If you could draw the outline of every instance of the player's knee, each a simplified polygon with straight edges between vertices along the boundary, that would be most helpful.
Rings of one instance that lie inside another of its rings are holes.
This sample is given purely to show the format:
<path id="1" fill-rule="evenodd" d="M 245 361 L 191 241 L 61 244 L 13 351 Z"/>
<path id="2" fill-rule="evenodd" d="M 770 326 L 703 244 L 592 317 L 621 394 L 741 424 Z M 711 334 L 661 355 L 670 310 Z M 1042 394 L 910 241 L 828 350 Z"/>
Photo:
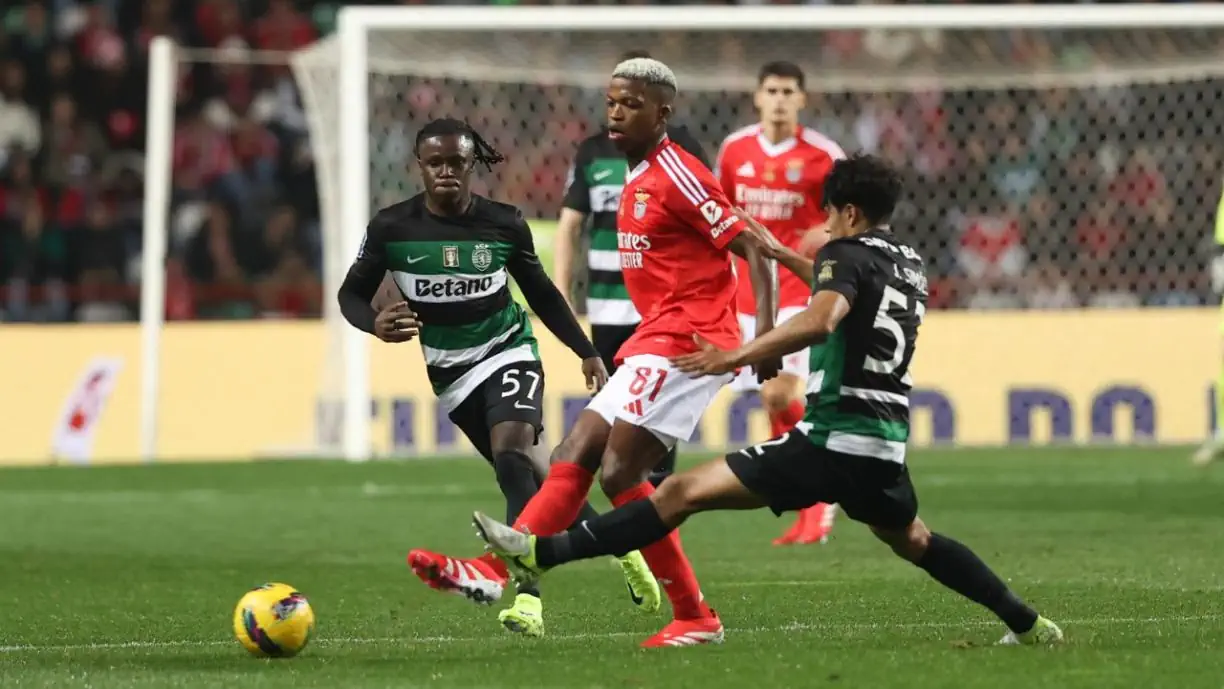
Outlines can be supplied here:
<path id="1" fill-rule="evenodd" d="M 763 407 L 769 412 L 780 412 L 786 410 L 794 398 L 794 384 L 792 380 L 793 376 L 781 374 L 775 378 L 766 381 L 762 384 L 760 394 Z"/>
<path id="2" fill-rule="evenodd" d="M 897 529 L 885 529 L 872 526 L 871 530 L 874 535 L 887 544 L 900 557 L 915 564 L 920 561 L 929 544 L 931 534 L 921 519 L 915 518 L 908 526 Z"/>
<path id="3" fill-rule="evenodd" d="M 528 423 L 511 422 L 496 425 L 491 434 L 491 451 L 495 457 L 503 453 L 509 452 L 524 455 L 529 455 L 536 442 L 536 429 Z"/>
<path id="4" fill-rule="evenodd" d="M 699 510 L 700 504 L 699 486 L 697 481 L 687 474 L 676 474 L 669 477 L 660 484 L 651 498 L 664 522 L 670 524 L 676 524 L 680 523 Z"/>
<path id="5" fill-rule="evenodd" d="M 603 457 L 600 475 L 600 482 L 601 488 L 606 496 L 611 499 L 625 492 L 641 483 L 646 478 L 645 473 L 631 462 L 621 460 L 616 454 L 608 453 Z"/>
<path id="6" fill-rule="evenodd" d="M 607 424 L 600 419 L 601 428 L 593 422 L 585 423 L 585 412 L 563 440 L 553 450 L 550 456 L 550 464 L 565 462 L 576 463 L 593 473 L 599 469 L 601 458 L 607 439 Z"/>
<path id="7" fill-rule="evenodd" d="M 516 484 L 526 476 L 535 476 L 535 471 L 530 456 L 523 452 L 511 450 L 504 450 L 495 454 L 493 463 L 495 472 L 499 485 Z"/>

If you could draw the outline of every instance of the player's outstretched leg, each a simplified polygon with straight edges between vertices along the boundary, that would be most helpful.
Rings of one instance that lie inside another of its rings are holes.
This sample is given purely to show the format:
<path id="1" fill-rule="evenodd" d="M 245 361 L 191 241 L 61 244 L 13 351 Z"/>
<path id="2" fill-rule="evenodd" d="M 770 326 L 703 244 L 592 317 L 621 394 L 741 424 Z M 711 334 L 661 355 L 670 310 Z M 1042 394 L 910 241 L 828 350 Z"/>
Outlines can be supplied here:
<path id="1" fill-rule="evenodd" d="M 578 523 L 579 519 L 592 519 L 598 514 L 585 500 L 594 479 L 593 470 L 584 465 L 597 467 L 608 433 L 608 424 L 595 412 L 584 412 L 568 436 L 553 452 L 552 464 L 544 481 L 512 522 L 516 528 L 539 534 L 555 533 Z M 422 550 L 413 550 L 408 559 L 420 579 L 433 588 L 458 593 L 477 603 L 490 604 L 499 599 L 508 575 L 503 562 L 488 554 L 475 558 L 455 558 Z M 657 611 L 662 603 L 659 586 L 641 553 L 634 551 L 622 555 L 618 559 L 632 600 L 639 610 L 649 613 Z"/>
<path id="2" fill-rule="evenodd" d="M 609 512 L 582 523 L 566 532 L 546 537 L 523 533 L 478 512 L 475 516 L 477 531 L 494 553 L 509 565 L 518 579 L 535 582 L 548 569 L 573 561 L 621 553 L 637 549 L 649 554 L 654 546 L 669 542 L 677 527 L 694 513 L 716 509 L 754 509 L 763 506 L 761 498 L 749 492 L 730 470 L 724 460 L 717 460 L 673 476 L 643 499 L 626 502 Z M 642 645 L 655 646 L 682 646 L 722 642 L 723 631 L 720 623 L 705 625 L 692 621 L 677 621 Z"/>
<path id="3" fill-rule="evenodd" d="M 954 539 L 929 531 L 921 519 L 916 518 L 906 527 L 894 530 L 871 527 L 874 534 L 890 546 L 896 554 L 924 570 L 933 578 L 948 588 L 989 609 L 1000 618 L 1009 629 L 1000 644 L 1054 644 L 1062 641 L 1063 633 L 1057 625 L 1040 615 L 1023 601 L 970 549 Z"/>

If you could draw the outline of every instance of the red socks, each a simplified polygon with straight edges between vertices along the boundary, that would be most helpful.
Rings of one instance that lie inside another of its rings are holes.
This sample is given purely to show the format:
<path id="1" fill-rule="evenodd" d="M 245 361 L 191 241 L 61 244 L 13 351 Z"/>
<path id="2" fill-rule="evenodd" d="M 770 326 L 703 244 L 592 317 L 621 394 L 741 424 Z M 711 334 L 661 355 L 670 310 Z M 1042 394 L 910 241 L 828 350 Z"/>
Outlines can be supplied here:
<path id="1" fill-rule="evenodd" d="M 696 576 L 682 549 L 678 530 L 673 530 L 665 538 L 642 549 L 642 554 L 672 603 L 674 618 L 679 619 L 698 619 L 712 616 L 712 612 L 704 602 Z M 644 482 L 612 498 L 613 507 L 620 507 L 627 503 L 648 498 L 655 490 L 649 482 Z"/>
<path id="2" fill-rule="evenodd" d="M 538 535 L 551 535 L 563 531 L 575 521 L 588 494 L 594 479 L 593 475 L 574 463 L 558 463 L 552 465 L 544 483 L 524 508 L 513 527 Z M 475 558 L 493 569 L 501 578 L 509 578 L 509 573 L 503 562 L 489 552 Z"/>
<path id="3" fill-rule="evenodd" d="M 539 536 L 552 535 L 568 529 L 577 518 L 592 486 L 594 475 L 575 463 L 565 462 L 551 465 L 549 473 L 541 487 L 524 508 L 512 528 Z"/>
<path id="4" fill-rule="evenodd" d="M 769 417 L 771 438 L 780 436 L 793 428 L 798 422 L 802 420 L 805 412 L 805 405 L 802 400 L 796 399 L 791 401 L 787 408 L 780 412 L 770 412 Z"/>

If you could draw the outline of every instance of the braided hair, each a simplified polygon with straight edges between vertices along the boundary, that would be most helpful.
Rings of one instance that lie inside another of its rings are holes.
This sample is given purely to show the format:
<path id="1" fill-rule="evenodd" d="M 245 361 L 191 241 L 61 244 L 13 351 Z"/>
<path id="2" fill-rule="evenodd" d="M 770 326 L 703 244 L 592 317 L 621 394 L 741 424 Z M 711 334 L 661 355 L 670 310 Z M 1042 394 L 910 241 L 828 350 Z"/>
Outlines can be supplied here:
<path id="1" fill-rule="evenodd" d="M 442 118 L 433 120 L 424 126 L 417 134 L 413 149 L 414 155 L 419 155 L 419 149 L 422 141 L 437 136 L 456 135 L 470 137 L 474 145 L 474 161 L 484 164 L 487 169 L 491 170 L 493 165 L 505 161 L 505 156 L 492 147 L 489 143 L 466 122 L 451 118 Z"/>

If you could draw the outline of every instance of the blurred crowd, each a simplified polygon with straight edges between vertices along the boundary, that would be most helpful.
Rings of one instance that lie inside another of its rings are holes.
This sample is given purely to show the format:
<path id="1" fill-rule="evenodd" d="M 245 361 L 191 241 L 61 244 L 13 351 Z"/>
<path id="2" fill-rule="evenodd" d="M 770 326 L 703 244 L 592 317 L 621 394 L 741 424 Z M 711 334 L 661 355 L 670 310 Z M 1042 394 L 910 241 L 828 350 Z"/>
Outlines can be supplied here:
<path id="1" fill-rule="evenodd" d="M 493 173 L 480 172 L 482 190 L 544 219 L 554 218 L 576 143 L 599 126 L 603 99 L 598 80 L 539 76 L 538 65 L 554 63 L 602 75 L 622 49 L 645 47 L 676 66 L 683 83 L 678 117 L 714 152 L 723 136 L 755 119 L 746 89 L 759 62 L 792 58 L 810 71 L 810 106 L 804 120 L 846 148 L 882 154 L 906 170 L 909 191 L 895 223 L 926 255 L 932 280 L 931 308 L 1043 308 L 1199 305 L 1210 301 L 1205 269 L 1224 168 L 1224 31 L 1108 32 L 842 32 L 769 35 L 642 33 L 628 46 L 609 36 L 499 36 L 492 56 L 485 36 L 458 34 L 435 46 L 415 35 L 396 73 L 372 76 L 372 204 L 386 206 L 420 189 L 407 166 L 414 131 L 434 116 L 464 116 L 510 158 Z M 186 45 L 214 49 L 219 62 L 186 61 L 179 73 L 176 97 L 166 314 L 171 319 L 308 317 L 320 314 L 323 250 L 314 164 L 299 88 L 285 63 L 250 60 L 251 52 L 299 50 L 333 30 L 337 3 L 288 0 L 20 0 L 0 9 L 0 321 L 126 321 L 138 317 L 149 40 L 162 33 Z M 480 59 L 502 61 L 497 81 L 478 79 Z"/>

